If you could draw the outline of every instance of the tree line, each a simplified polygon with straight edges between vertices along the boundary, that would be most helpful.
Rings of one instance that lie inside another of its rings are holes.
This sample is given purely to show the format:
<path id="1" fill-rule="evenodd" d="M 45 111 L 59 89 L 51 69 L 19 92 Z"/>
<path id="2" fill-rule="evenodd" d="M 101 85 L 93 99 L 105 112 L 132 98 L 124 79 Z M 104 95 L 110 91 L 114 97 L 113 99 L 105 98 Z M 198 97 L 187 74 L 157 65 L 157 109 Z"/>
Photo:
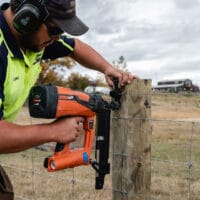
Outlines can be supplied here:
<path id="1" fill-rule="evenodd" d="M 37 81 L 36 85 L 43 84 L 47 84 L 51 83 L 52 84 L 61 86 L 68 87 L 75 90 L 84 90 L 84 88 L 90 85 L 99 86 L 106 86 L 107 84 L 105 83 L 104 76 L 99 74 L 99 76 L 97 76 L 95 80 L 91 80 L 90 76 L 80 74 L 79 72 L 74 73 L 74 72 L 70 74 L 67 78 L 64 76 L 66 69 L 70 69 L 76 65 L 76 63 L 72 58 L 68 57 L 64 57 L 59 59 L 51 60 L 42 60 L 41 64 L 42 70 Z M 125 58 L 121 55 L 117 61 L 113 61 L 113 65 L 123 70 L 127 70 L 125 69 L 127 68 Z"/>

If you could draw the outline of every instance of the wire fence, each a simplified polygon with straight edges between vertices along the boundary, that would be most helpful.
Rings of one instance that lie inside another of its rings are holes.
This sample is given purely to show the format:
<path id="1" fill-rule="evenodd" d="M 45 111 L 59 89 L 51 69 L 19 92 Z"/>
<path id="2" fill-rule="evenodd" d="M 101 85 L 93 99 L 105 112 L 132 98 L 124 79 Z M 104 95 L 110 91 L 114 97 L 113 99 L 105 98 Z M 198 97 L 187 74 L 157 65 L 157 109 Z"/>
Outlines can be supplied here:
<path id="1" fill-rule="evenodd" d="M 152 178 L 151 185 L 152 190 L 151 193 L 151 200 L 166 200 L 170 199 L 177 200 L 196 200 L 200 199 L 199 195 L 200 193 L 200 151 L 199 147 L 200 141 L 200 123 L 198 122 L 179 121 L 165 120 L 161 121 L 157 120 L 153 122 L 154 124 L 154 128 L 152 140 L 152 145 L 151 174 Z"/>
<path id="2" fill-rule="evenodd" d="M 151 165 L 151 200 L 199 200 L 200 190 L 200 122 L 192 120 L 172 120 L 152 118 L 153 130 L 152 136 Z M 44 158 L 52 154 L 53 147 L 51 145 L 46 148 L 51 150 L 50 152 L 43 148 L 35 148 L 19 153 L 14 154 L 0 155 L 0 163 L 4 166 L 12 181 L 15 192 L 15 200 L 74 200 L 85 199 L 97 200 L 101 199 L 108 200 L 112 200 L 112 174 L 106 176 L 103 190 L 95 190 L 95 173 L 91 166 L 85 166 L 49 173 L 42 167 Z M 110 158 L 117 155 L 115 152 L 110 153 Z M 116 191 L 126 196 L 126 191 Z M 117 156 L 126 157 L 131 155 L 122 154 Z M 22 123 L 37 123 L 30 120 Z M 27 117 L 25 113 L 23 117 Z"/>

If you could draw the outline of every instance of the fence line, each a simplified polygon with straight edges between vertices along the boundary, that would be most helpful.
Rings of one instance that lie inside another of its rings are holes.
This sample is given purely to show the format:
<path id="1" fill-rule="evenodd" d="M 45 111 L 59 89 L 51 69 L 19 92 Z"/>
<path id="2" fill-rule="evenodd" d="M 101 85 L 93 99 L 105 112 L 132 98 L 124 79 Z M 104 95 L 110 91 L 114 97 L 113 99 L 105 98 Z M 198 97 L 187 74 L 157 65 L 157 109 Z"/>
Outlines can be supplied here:
<path id="1" fill-rule="evenodd" d="M 179 119 L 149 118 L 144 118 L 153 125 L 151 165 L 151 200 L 199 200 L 200 188 L 200 121 L 191 121 Z M 111 175 L 107 176 L 106 175 L 104 189 L 100 191 L 95 191 L 94 187 L 95 173 L 92 167 L 80 167 L 73 169 L 64 170 L 58 173 L 48 173 L 43 168 L 43 160 L 48 154 L 52 153 L 52 144 L 45 150 L 35 149 L 35 148 L 25 152 L 8 155 L 0 155 L 0 162 L 5 168 L 12 180 L 16 194 L 16 200 L 72 200 L 88 199 L 95 200 L 112 200 L 112 193 L 119 193 L 124 199 L 133 200 L 128 198 L 128 192 L 122 188 L 118 189 L 112 187 L 112 182 Z M 110 158 L 115 157 L 119 157 L 122 161 L 126 159 L 138 159 L 137 155 L 116 149 L 110 152 Z M 127 114 L 120 116 L 114 116 L 112 120 L 133 120 Z M 172 101 L 166 94 L 162 95 L 166 102 Z M 135 123 L 143 119 L 142 117 L 134 118 Z M 150 96 L 150 93 L 146 94 L 143 90 L 142 95 Z M 30 118 L 29 124 L 36 123 Z M 198 104 L 199 100 L 196 100 L 195 104 Z M 51 149 L 51 153 L 48 152 L 47 149 Z"/>
<path id="2" fill-rule="evenodd" d="M 191 128 L 190 131 L 186 130 L 186 134 L 189 138 L 190 135 L 190 140 L 187 140 L 187 145 L 180 149 L 188 152 L 188 160 L 174 160 L 169 157 L 169 159 L 163 158 L 156 156 L 152 155 L 151 161 L 156 163 L 156 167 L 160 165 L 156 170 L 152 169 L 152 178 L 161 176 L 166 177 L 170 177 L 170 173 L 174 173 L 172 169 L 179 167 L 180 171 L 181 171 L 179 177 L 184 176 L 183 179 L 184 180 L 188 179 L 188 183 L 187 190 L 184 194 L 185 197 L 181 196 L 180 200 L 198 200 L 199 197 L 193 197 L 199 194 L 199 189 L 195 192 L 193 188 L 194 178 L 192 177 L 193 173 L 198 176 L 196 178 L 197 182 L 200 181 L 200 159 L 196 161 L 192 160 L 195 145 L 199 145 L 200 144 L 195 142 L 196 137 L 200 139 L 200 122 L 177 121 L 169 120 L 157 120 L 152 119 L 152 123 L 165 123 L 165 126 L 170 126 L 170 124 L 178 124 L 182 127 L 184 125 Z M 35 166 L 35 160 L 45 157 L 42 154 L 36 157 L 35 152 L 39 152 L 43 153 L 44 151 L 34 149 L 27 153 L 31 156 L 32 162 L 32 168 L 27 168 L 17 167 L 13 166 L 13 162 L 2 161 L 2 155 L 0 158 L 1 162 L 8 172 L 17 171 L 17 175 L 13 177 L 17 180 L 18 178 L 17 184 L 21 184 L 21 180 L 18 176 L 21 172 L 22 176 L 24 174 L 30 173 L 32 178 L 32 196 L 27 195 L 25 190 L 24 194 L 17 193 L 16 196 L 17 200 L 38 200 L 41 198 L 37 198 L 37 194 L 34 198 L 34 196 L 37 192 L 36 184 L 38 184 L 35 177 L 36 175 L 48 180 L 49 177 L 55 181 L 57 180 L 64 183 L 72 185 L 72 190 L 73 194 L 71 199 L 76 199 L 76 193 L 80 191 L 76 191 L 76 184 L 85 186 L 83 188 L 94 188 L 94 184 L 90 181 L 94 179 L 94 174 L 91 175 L 89 179 L 81 179 L 80 175 L 78 178 L 76 174 L 73 170 L 71 177 L 59 176 L 55 173 L 48 173 L 40 172 Z M 153 179 L 152 184 L 152 193 L 151 200 L 164 200 L 162 199 L 178 200 L 176 196 L 173 198 L 175 191 L 171 190 L 168 191 L 168 195 L 162 195 L 162 191 L 158 191 L 154 187 L 155 183 Z M 118 192 L 121 194 L 127 195 L 127 192 L 122 190 L 114 190 L 111 186 L 105 185 L 104 190 L 102 191 L 107 191 L 111 195 L 107 199 L 111 200 L 112 192 Z M 133 155 L 125 154 L 126 153 L 113 152 L 109 157 L 115 156 L 135 158 Z M 82 166 L 76 169 L 78 170 L 82 170 Z M 170 188 L 170 182 L 167 182 L 168 187 Z M 60 199 L 69 199 L 67 195 L 66 197 Z M 178 133 L 180 136 L 185 133 Z M 164 166 L 167 169 L 160 169 Z M 152 148 L 154 148 L 154 143 L 152 143 Z M 10 156 L 11 161 L 14 156 Z M 40 168 L 42 168 L 42 163 L 40 163 Z M 155 191 L 157 195 L 153 195 Z M 101 199 L 96 197 L 93 199 Z M 184 174 L 184 169 L 187 169 Z M 106 177 L 106 182 L 109 181 Z M 5 154 L 3 157 L 7 157 Z M 44 198 L 40 197 L 45 200 L 45 195 Z M 187 176 L 185 175 L 187 171 Z M 64 190 L 63 195 L 64 197 Z"/>

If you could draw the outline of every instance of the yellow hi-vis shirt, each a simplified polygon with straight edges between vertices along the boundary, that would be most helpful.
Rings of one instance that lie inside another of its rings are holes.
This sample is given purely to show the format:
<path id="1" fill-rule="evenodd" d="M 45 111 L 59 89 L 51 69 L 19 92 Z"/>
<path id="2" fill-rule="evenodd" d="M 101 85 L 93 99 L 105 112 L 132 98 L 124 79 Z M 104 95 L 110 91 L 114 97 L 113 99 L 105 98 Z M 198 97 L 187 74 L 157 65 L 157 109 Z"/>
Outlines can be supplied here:
<path id="1" fill-rule="evenodd" d="M 17 43 L 8 26 L 1 12 L 0 13 L 0 119 L 4 119 L 9 121 L 13 121 L 19 111 L 24 103 L 28 95 L 31 88 L 35 83 L 41 70 L 40 63 L 42 59 L 55 59 L 59 57 L 67 56 L 73 51 L 74 45 L 74 39 L 61 36 L 60 40 L 53 43 L 40 52 L 35 52 L 27 51 L 25 53 L 18 47 Z"/>

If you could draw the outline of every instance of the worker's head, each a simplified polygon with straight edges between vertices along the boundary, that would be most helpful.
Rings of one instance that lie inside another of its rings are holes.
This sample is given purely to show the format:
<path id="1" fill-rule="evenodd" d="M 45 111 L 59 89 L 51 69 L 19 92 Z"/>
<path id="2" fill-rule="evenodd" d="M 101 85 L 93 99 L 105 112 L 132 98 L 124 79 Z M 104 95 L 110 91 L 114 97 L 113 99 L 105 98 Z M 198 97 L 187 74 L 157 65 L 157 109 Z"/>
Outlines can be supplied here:
<path id="1" fill-rule="evenodd" d="M 38 30 L 41 25 L 44 24 L 46 25 L 50 36 L 59 35 L 64 32 L 73 35 L 81 35 L 85 33 L 89 28 L 76 16 L 75 4 L 75 0 L 11 0 L 10 5 L 11 5 L 11 9 L 15 14 L 13 21 L 14 26 L 17 31 L 25 35 L 33 32 Z M 57 24 L 51 28 L 51 23 Z"/>

